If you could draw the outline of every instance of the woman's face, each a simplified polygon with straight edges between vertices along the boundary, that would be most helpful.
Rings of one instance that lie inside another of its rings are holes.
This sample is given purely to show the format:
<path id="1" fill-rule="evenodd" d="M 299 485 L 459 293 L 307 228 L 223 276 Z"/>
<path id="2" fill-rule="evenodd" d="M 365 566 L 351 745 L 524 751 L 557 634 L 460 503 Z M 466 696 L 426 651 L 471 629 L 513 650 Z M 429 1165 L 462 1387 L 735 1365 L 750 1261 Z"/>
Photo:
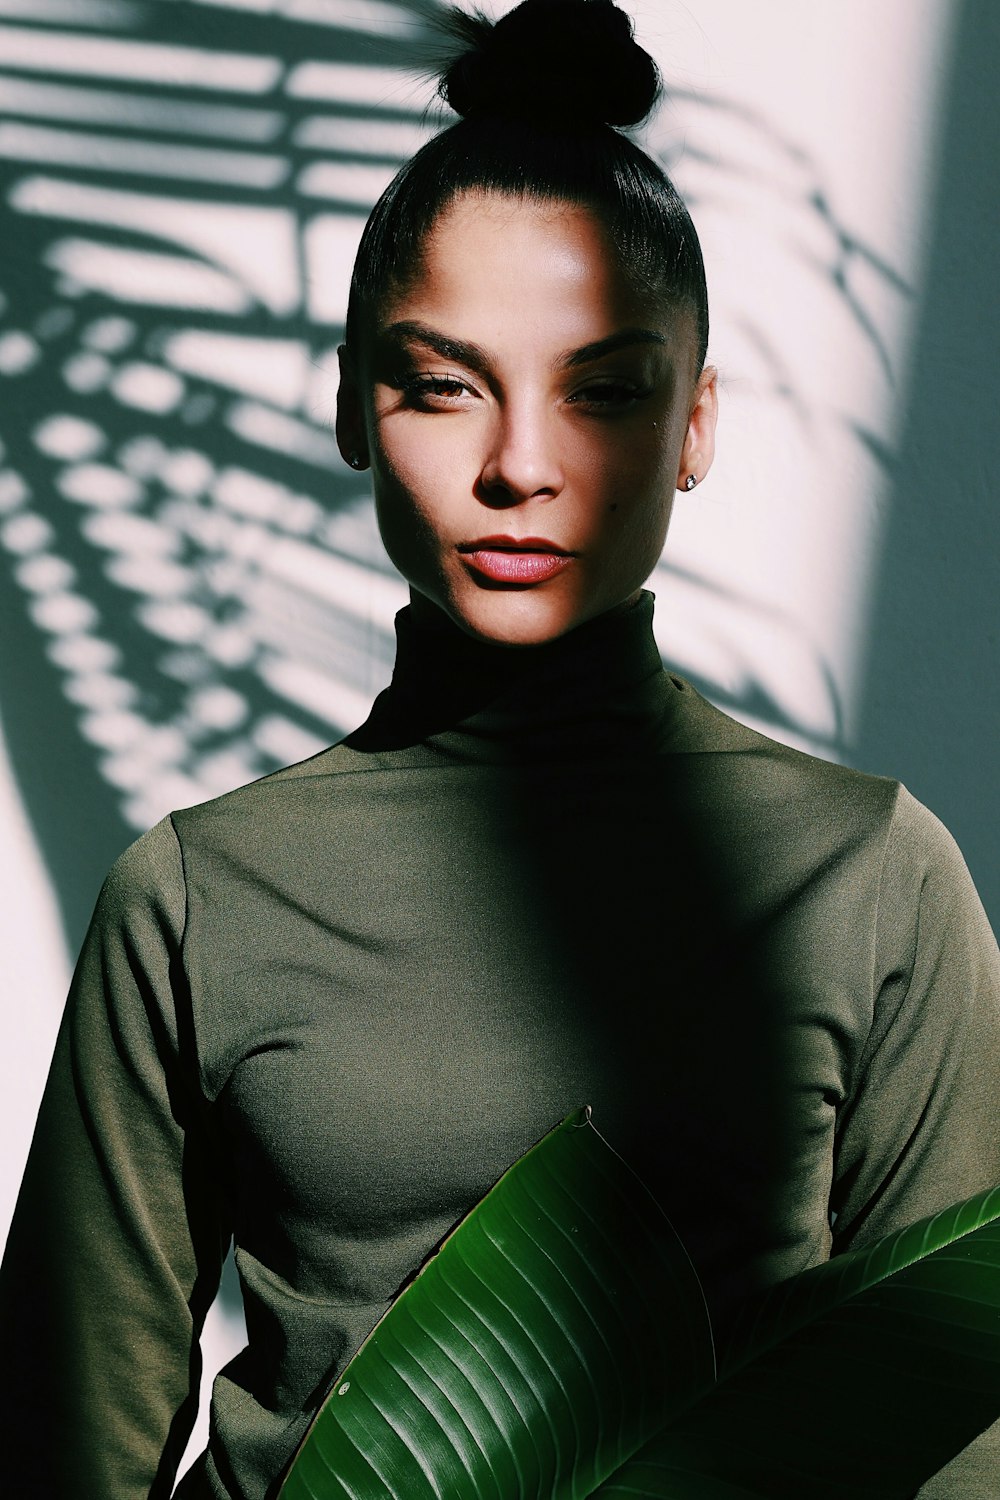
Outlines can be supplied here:
<path id="1" fill-rule="evenodd" d="M 420 267 L 407 288 L 388 300 L 358 369 L 343 350 L 337 430 L 341 451 L 371 465 L 379 527 L 390 558 L 410 584 L 415 615 L 440 622 L 440 612 L 476 638 L 514 645 L 540 644 L 634 597 L 660 558 L 675 492 L 691 473 L 702 480 L 711 462 L 716 411 L 715 371 L 695 372 L 694 319 L 687 312 L 658 308 L 628 287 L 593 213 L 579 206 L 478 194 L 461 195 L 441 214 L 427 239 Z"/>

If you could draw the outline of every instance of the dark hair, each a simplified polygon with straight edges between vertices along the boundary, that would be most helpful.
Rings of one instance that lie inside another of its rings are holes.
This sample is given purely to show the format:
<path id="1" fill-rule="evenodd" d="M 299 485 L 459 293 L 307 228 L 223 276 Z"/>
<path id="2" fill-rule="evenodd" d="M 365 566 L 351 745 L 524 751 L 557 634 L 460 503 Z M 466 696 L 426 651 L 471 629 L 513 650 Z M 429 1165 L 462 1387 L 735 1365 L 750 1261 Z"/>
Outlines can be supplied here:
<path id="1" fill-rule="evenodd" d="M 644 121 L 660 95 L 660 77 L 653 59 L 634 41 L 631 19 L 610 0 L 524 0 L 495 24 L 482 15 L 449 10 L 441 23 L 457 51 L 443 71 L 437 92 L 463 118 L 430 140 L 399 172 L 374 207 L 361 239 L 351 284 L 345 338 L 351 348 L 390 290 L 403 286 L 418 266 L 425 237 L 450 201 L 465 190 L 568 202 L 592 208 L 604 225 L 625 274 L 645 293 L 691 309 L 697 329 L 697 371 L 703 367 L 708 339 L 707 291 L 700 244 L 686 207 L 664 171 L 620 129 Z"/>

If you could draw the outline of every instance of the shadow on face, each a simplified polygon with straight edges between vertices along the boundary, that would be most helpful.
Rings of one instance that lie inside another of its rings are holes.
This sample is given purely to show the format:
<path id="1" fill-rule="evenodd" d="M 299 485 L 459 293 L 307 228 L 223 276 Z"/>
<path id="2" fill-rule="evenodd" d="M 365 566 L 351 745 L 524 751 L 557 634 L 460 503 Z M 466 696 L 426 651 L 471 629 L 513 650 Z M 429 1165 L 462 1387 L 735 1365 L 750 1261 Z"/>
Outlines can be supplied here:
<path id="1" fill-rule="evenodd" d="M 715 370 L 694 371 L 696 339 L 693 315 L 638 289 L 623 268 L 597 215 L 579 204 L 467 192 L 455 198 L 437 219 L 410 278 L 391 292 L 360 358 L 345 353 L 337 432 L 342 451 L 370 464 L 380 528 L 390 558 L 410 584 L 414 605 L 425 618 L 444 617 L 477 638 L 514 645 L 540 644 L 636 596 L 662 552 L 675 491 L 706 475 L 711 462 L 717 406 Z"/>

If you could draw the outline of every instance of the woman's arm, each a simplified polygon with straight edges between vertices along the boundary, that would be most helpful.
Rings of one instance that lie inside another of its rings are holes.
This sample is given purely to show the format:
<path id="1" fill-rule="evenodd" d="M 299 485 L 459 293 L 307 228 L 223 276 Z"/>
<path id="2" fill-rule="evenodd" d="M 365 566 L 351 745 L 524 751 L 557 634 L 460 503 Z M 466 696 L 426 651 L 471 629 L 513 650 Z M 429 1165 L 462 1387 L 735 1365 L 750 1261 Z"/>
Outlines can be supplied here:
<path id="1" fill-rule="evenodd" d="M 106 881 L 74 976 L 0 1276 L 0 1326 L 2 1333 L 3 1492 L 57 1499 L 137 1500 L 168 1495 L 195 1413 L 200 1361 L 197 1342 L 203 1317 L 216 1291 L 228 1235 L 220 1183 L 199 1084 L 193 1023 L 181 962 L 185 901 L 180 852 L 171 823 L 164 821 L 122 855 Z"/>
<path id="2" fill-rule="evenodd" d="M 833 1203 L 835 1252 L 856 1248 L 976 1191 L 1000 1184 L 1000 1106 L 996 1080 L 1000 1074 L 1000 953 L 961 854 L 947 831 L 933 815 L 901 788 L 886 848 L 873 956 L 874 1020 L 857 1067 L 850 1098 L 839 1114 Z"/>
<path id="3" fill-rule="evenodd" d="M 858 1068 L 851 1099 L 840 1115 L 832 1206 L 835 1211 L 834 1253 L 863 1247 L 891 1231 L 1000 1182 L 1000 957 L 997 945 L 960 852 L 940 821 L 901 789 L 886 850 L 873 961 L 874 1021 Z M 1000 1495 L 1000 1422 L 920 1490 L 920 1500 L 973 1500 Z"/>

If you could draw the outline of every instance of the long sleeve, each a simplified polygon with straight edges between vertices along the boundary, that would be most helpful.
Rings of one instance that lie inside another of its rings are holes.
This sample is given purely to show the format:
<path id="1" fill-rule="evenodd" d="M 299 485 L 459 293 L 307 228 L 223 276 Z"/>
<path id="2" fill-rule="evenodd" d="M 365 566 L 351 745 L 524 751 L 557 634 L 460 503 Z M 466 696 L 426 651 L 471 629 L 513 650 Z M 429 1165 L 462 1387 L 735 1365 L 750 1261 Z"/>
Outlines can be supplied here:
<path id="1" fill-rule="evenodd" d="M 198 1090 L 193 1029 L 179 957 L 185 906 L 180 850 L 167 820 L 124 853 L 105 882 L 78 964 L 62 1023 L 0 1276 L 0 1326 L 3 1335 L 4 1493 L 58 1500 L 137 1500 L 168 1495 L 194 1417 L 199 1375 L 198 1333 L 217 1286 L 227 1235 L 204 1106 Z"/>
<path id="2" fill-rule="evenodd" d="M 861 1058 L 851 1100 L 840 1116 L 834 1196 L 834 1253 L 865 1246 L 883 1235 L 1000 1182 L 1000 958 L 994 937 L 960 853 L 941 823 L 904 791 L 900 792 L 886 850 L 873 961 L 874 1021 Z M 1000 1426 L 998 1422 L 921 1489 L 920 1500 L 995 1500 L 1000 1491 Z"/>

